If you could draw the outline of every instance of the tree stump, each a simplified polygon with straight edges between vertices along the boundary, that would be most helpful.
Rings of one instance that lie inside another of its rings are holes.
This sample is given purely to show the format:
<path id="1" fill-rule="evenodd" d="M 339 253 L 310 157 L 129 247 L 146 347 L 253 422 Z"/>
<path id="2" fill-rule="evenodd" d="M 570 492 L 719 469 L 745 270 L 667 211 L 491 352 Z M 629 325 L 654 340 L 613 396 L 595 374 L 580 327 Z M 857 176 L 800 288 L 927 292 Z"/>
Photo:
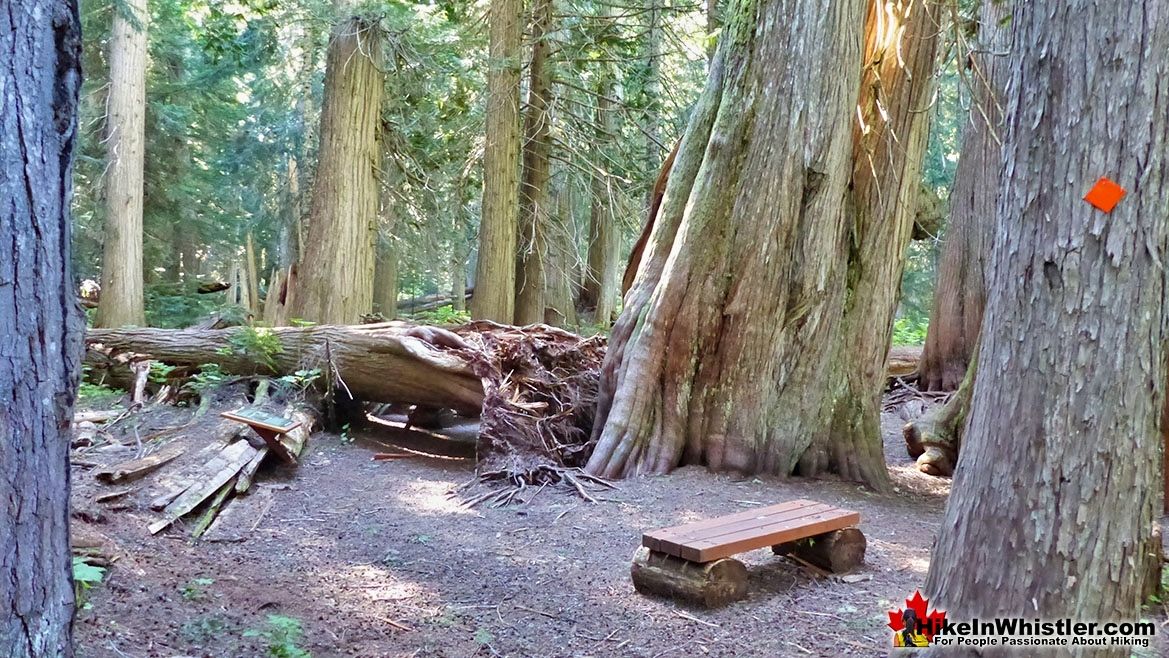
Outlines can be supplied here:
<path id="1" fill-rule="evenodd" d="M 775 555 L 791 555 L 833 573 L 845 573 L 854 569 L 863 563 L 867 540 L 858 528 L 846 528 L 817 536 L 773 546 L 772 550 Z"/>
<path id="2" fill-rule="evenodd" d="M 747 569 L 740 561 L 728 557 L 704 563 L 693 562 L 655 551 L 643 546 L 638 548 L 633 559 L 631 574 L 635 588 L 639 593 L 662 596 L 709 608 L 719 607 L 747 597 Z"/>

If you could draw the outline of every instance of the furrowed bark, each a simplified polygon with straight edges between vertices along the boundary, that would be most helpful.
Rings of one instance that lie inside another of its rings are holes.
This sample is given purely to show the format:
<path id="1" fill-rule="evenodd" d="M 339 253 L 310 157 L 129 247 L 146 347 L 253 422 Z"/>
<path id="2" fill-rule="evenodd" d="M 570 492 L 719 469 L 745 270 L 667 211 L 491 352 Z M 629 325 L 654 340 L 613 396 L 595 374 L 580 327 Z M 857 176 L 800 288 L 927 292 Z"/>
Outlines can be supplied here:
<path id="1" fill-rule="evenodd" d="M 1049 619 L 1132 620 L 1139 618 L 1152 534 L 1159 510 L 1160 418 L 1165 398 L 1169 309 L 1163 302 L 1169 289 L 1164 261 L 1169 239 L 1169 10 L 1154 0 L 1109 5 L 1077 0 L 1054 7 L 1046 3 L 1011 4 L 1012 49 L 1008 61 L 1001 174 L 986 307 L 972 402 L 963 448 L 925 586 L 932 603 L 956 620 L 1008 616 Z M 1109 214 L 1082 199 L 1102 174 L 1116 181 L 1129 192 Z M 1128 648 L 1086 647 L 1069 652 L 1080 657 L 1129 655 Z M 1007 649 L 992 647 L 944 655 L 1013 656 Z"/>
<path id="2" fill-rule="evenodd" d="M 71 633 L 74 608 L 69 532 L 69 431 L 80 369 L 83 322 L 71 269 L 71 170 L 76 136 L 81 44 L 77 2 L 73 1 L 23 0 L 0 9 L 0 98 L 0 244 L 5 245 L 0 261 L 0 502 L 0 656 L 13 658 L 72 657 Z"/>

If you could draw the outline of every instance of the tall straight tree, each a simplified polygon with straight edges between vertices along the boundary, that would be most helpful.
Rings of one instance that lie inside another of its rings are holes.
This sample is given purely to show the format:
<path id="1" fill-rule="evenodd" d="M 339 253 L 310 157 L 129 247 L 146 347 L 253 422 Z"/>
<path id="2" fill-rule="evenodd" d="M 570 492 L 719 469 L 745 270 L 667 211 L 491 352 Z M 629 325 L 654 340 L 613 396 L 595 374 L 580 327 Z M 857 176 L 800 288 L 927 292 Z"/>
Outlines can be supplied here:
<path id="1" fill-rule="evenodd" d="M 488 91 L 483 169 L 483 191 L 475 288 L 471 309 L 473 317 L 507 323 L 514 321 L 515 298 L 520 132 L 519 118 L 521 65 L 520 61 L 522 0 L 492 0 L 489 19 L 490 31 L 487 79 Z"/>
<path id="2" fill-rule="evenodd" d="M 372 310 L 376 228 L 379 194 L 377 175 L 381 152 L 377 136 L 381 121 L 381 102 L 385 82 L 382 58 L 383 34 L 376 18 L 357 15 L 344 18 L 334 31 L 328 48 L 317 172 L 313 188 L 307 238 L 293 296 L 291 317 L 329 324 L 350 324 Z"/>
<path id="3" fill-rule="evenodd" d="M 593 164 L 590 177 L 591 193 L 590 218 L 584 278 L 580 294 L 580 305 L 586 309 L 592 309 L 593 323 L 602 326 L 610 325 L 618 289 L 617 282 L 619 235 L 613 210 L 615 196 L 609 186 L 610 177 L 605 173 L 611 165 L 611 142 L 614 130 L 612 99 L 613 82 L 612 69 L 606 65 L 597 77 L 595 117 L 595 138 L 591 146 Z M 608 19 L 607 9 L 602 8 L 602 16 Z"/>
<path id="4" fill-rule="evenodd" d="M 105 177 L 105 223 L 100 300 L 95 323 L 99 327 L 114 327 L 145 324 L 143 292 L 143 239 L 142 232 L 143 210 L 145 123 L 145 82 L 149 17 L 146 0 L 127 0 L 115 3 L 109 57 L 110 80 L 105 138 L 108 162 Z"/>
<path id="5" fill-rule="evenodd" d="M 21 0 L 0 13 L 0 121 L 0 243 L 6 246 L 0 265 L 0 401 L 0 561 L 0 655 L 9 658 L 72 657 L 71 634 L 74 605 L 69 542 L 69 429 L 80 368 L 83 325 L 71 272 L 70 234 L 71 168 L 76 135 L 81 45 L 77 2 L 61 0 Z"/>
<path id="6" fill-rule="evenodd" d="M 820 380 L 832 357 L 844 298 L 845 201 L 852 159 L 851 117 L 856 113 L 866 3 L 862 0 L 731 0 L 725 15 L 724 32 L 705 88 L 696 105 L 676 157 L 647 251 L 614 331 L 602 373 L 590 471 L 610 476 L 668 471 L 680 463 L 702 463 L 717 469 L 789 473 L 809 442 L 827 393 Z"/>
<path id="7" fill-rule="evenodd" d="M 1166 342 L 1169 332 L 1165 259 L 1169 251 L 1169 8 L 1157 0 L 1110 4 L 1072 0 L 1054 7 L 1047 3 L 1013 3 L 1001 174 L 985 317 L 963 450 L 925 586 L 951 619 L 1008 616 L 1105 620 L 1140 616 L 1144 572 L 1161 548 L 1149 546 L 1158 510 L 1159 422 L 1166 385 Z M 1105 175 L 1129 191 L 1111 213 L 1100 211 L 1082 198 Z M 1118 655 L 1108 647 L 1083 649 L 1078 656 Z M 1004 655 L 1005 651 L 978 651 L 979 656 Z"/>
<path id="8" fill-rule="evenodd" d="M 918 370 L 919 388 L 929 391 L 954 391 L 962 381 L 979 337 L 986 294 L 985 271 L 992 243 L 999 169 L 1001 162 L 1001 96 L 1009 70 L 1004 54 L 1010 51 L 1008 22 L 1009 4 L 1004 2 L 982 2 L 978 34 L 979 47 L 970 55 L 967 77 L 973 99 L 949 201 L 949 217 L 938 267 L 938 275 L 925 343 Z"/>
<path id="9" fill-rule="evenodd" d="M 806 476 L 832 471 L 849 480 L 867 483 L 878 490 L 888 488 L 880 423 L 880 399 L 886 383 L 886 362 L 905 260 L 921 188 L 921 168 L 928 137 L 930 104 L 933 96 L 937 41 L 941 23 L 937 0 L 875 0 L 869 4 L 865 33 L 865 54 L 853 143 L 850 234 L 846 279 L 847 289 L 839 337 L 832 368 L 825 379 L 831 387 L 824 414 L 826 422 L 813 431 L 815 438 L 800 459 L 798 472 Z"/>
<path id="10" fill-rule="evenodd" d="M 532 52 L 529 69 L 528 101 L 526 105 L 519 220 L 521 239 L 516 275 L 515 324 L 543 323 L 547 282 L 546 266 L 551 198 L 549 187 L 550 176 L 549 161 L 551 153 L 551 117 L 550 105 L 552 90 L 551 35 L 553 31 L 553 0 L 536 0 L 532 13 Z"/>

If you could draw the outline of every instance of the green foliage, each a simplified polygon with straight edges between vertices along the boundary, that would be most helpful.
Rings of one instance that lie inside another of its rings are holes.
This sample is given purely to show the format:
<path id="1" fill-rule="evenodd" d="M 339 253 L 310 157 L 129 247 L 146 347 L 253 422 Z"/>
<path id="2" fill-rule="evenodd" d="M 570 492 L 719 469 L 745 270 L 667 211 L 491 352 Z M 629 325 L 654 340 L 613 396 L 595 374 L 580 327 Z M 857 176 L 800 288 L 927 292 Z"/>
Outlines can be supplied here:
<path id="1" fill-rule="evenodd" d="M 189 380 L 183 387 L 201 396 L 227 382 L 229 378 L 227 374 L 223 373 L 221 367 L 217 364 L 211 363 L 200 366 L 199 371 L 192 375 Z"/>
<path id="2" fill-rule="evenodd" d="M 201 599 L 205 596 L 206 588 L 216 582 L 211 578 L 194 578 L 186 583 L 183 587 L 181 593 L 184 600 L 191 601 L 196 601 Z"/>
<path id="3" fill-rule="evenodd" d="M 283 347 L 277 335 L 269 329 L 261 327 L 248 327 L 238 328 L 228 339 L 228 345 L 218 351 L 225 356 L 241 356 L 264 365 L 271 369 L 276 370 L 275 357 L 283 352 Z"/>
<path id="4" fill-rule="evenodd" d="M 455 311 L 451 305 L 446 305 L 429 311 L 424 311 L 414 314 L 414 319 L 420 323 L 440 325 L 460 325 L 469 322 L 471 317 L 468 311 Z"/>
<path id="5" fill-rule="evenodd" d="M 283 393 L 303 393 L 319 379 L 322 373 L 319 368 L 297 370 L 292 374 L 280 377 L 275 380 L 275 384 Z"/>
<path id="6" fill-rule="evenodd" d="M 301 622 L 297 619 L 285 616 L 272 614 L 267 616 L 267 628 L 263 630 L 252 629 L 245 632 L 244 637 L 259 637 L 266 641 L 268 654 L 273 658 L 311 658 L 311 654 L 306 650 L 299 648 L 296 644 L 303 635 Z"/>
<path id="7" fill-rule="evenodd" d="M 919 346 L 924 345 L 928 324 L 928 317 L 924 321 L 920 318 L 901 317 L 895 319 L 894 323 L 892 343 L 896 346 Z"/>
<path id="8" fill-rule="evenodd" d="M 103 385 L 83 381 L 79 384 L 78 395 L 78 399 L 81 404 L 93 408 L 108 407 L 119 401 L 125 395 L 125 391 L 119 389 L 107 387 Z"/>
<path id="9" fill-rule="evenodd" d="M 214 615 L 209 615 L 191 619 L 183 623 L 180 629 L 181 635 L 191 643 L 200 644 L 208 642 L 224 634 L 227 629 L 227 625 L 221 617 Z"/>
<path id="10" fill-rule="evenodd" d="M 88 600 L 88 591 L 103 581 L 106 572 L 104 568 L 89 564 L 84 557 L 75 556 L 72 560 L 72 573 L 75 591 L 76 606 L 81 609 L 90 609 L 92 606 Z"/>
<path id="11" fill-rule="evenodd" d="M 157 361 L 150 361 L 148 377 L 151 382 L 158 384 L 166 384 L 170 375 L 176 368 L 176 366 L 170 365 Z"/>

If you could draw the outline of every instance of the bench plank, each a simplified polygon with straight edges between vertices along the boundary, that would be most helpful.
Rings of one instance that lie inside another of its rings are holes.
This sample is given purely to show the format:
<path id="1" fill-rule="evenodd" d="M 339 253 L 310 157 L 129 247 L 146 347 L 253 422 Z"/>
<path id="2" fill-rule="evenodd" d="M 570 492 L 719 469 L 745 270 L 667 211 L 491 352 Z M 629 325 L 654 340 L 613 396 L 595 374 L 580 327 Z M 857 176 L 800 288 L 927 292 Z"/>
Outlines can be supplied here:
<path id="1" fill-rule="evenodd" d="M 668 528 L 646 532 L 643 536 L 643 545 L 650 549 L 695 562 L 707 562 L 755 549 L 762 548 L 838 530 L 856 525 L 860 518 L 859 513 L 808 500 L 798 500 L 769 507 Z"/>

